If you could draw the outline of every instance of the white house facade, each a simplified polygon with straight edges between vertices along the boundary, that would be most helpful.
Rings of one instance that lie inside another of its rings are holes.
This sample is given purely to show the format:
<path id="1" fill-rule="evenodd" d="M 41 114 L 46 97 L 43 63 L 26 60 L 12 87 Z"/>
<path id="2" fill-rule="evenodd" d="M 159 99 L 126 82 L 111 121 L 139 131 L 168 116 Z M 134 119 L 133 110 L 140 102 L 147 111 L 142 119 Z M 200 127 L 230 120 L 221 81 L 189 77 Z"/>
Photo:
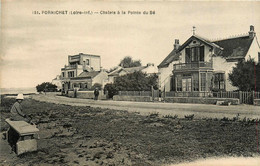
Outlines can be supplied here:
<path id="1" fill-rule="evenodd" d="M 177 48 L 176 48 L 165 58 L 168 59 L 168 64 L 164 65 L 164 61 L 159 65 L 160 81 L 160 87 L 164 87 L 165 91 L 190 92 L 199 92 L 222 91 L 232 91 L 237 89 L 235 86 L 234 88 L 228 78 L 228 75 L 232 70 L 238 61 L 245 60 L 252 58 L 258 63 L 260 59 L 260 48 L 257 41 L 256 34 L 254 31 L 254 26 L 250 26 L 250 30 L 247 35 L 229 38 L 216 41 L 211 41 L 196 35 L 191 36 L 186 42 Z M 169 71 L 173 66 L 171 73 Z"/>

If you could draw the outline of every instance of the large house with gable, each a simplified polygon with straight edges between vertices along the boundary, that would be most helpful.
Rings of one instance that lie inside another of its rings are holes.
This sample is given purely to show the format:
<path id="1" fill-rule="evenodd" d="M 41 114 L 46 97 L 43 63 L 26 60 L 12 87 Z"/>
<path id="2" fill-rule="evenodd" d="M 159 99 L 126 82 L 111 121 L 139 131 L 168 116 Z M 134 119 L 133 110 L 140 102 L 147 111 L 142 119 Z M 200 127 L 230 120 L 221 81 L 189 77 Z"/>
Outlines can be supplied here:
<path id="1" fill-rule="evenodd" d="M 159 69 L 159 86 L 161 90 L 181 92 L 198 92 L 221 91 L 232 91 L 238 89 L 232 86 L 228 78 L 228 75 L 232 70 L 238 61 L 252 58 L 259 63 L 260 59 L 260 49 L 254 28 L 251 24 L 248 34 L 241 36 L 233 37 L 221 40 L 211 41 L 197 35 L 192 35 L 187 41 L 180 45 L 178 40 L 175 40 L 174 48 L 171 52 L 161 63 L 158 67 Z"/>

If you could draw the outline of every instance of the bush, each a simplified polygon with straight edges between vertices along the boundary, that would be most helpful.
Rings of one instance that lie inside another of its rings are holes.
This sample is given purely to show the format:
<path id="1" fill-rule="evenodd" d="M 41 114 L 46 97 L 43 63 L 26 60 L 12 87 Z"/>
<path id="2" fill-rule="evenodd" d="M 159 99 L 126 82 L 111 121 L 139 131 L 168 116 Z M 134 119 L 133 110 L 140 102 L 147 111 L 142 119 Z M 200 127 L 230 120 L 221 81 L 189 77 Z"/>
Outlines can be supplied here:
<path id="1" fill-rule="evenodd" d="M 256 64 L 253 59 L 250 59 L 246 61 L 239 61 L 233 69 L 231 73 L 229 73 L 229 79 L 231 82 L 233 86 L 238 87 L 239 90 L 242 91 L 252 91 L 257 90 L 255 91 L 260 91 L 260 77 L 256 77 L 260 75 L 260 63 Z"/>
<path id="2" fill-rule="evenodd" d="M 108 84 L 105 86 L 105 90 L 108 91 L 109 98 L 111 98 L 114 96 L 112 95 L 118 94 L 118 91 L 150 91 L 152 86 L 155 90 L 158 89 L 158 85 L 157 78 L 158 78 L 156 74 L 150 75 L 148 76 L 147 74 L 143 73 L 140 71 L 133 73 L 121 76 L 116 78 L 114 83 L 112 84 Z"/>
<path id="3" fill-rule="evenodd" d="M 92 86 L 91 90 L 95 90 L 93 89 L 98 88 L 100 90 L 102 88 L 102 84 L 98 83 L 96 83 Z"/>
<path id="4" fill-rule="evenodd" d="M 57 86 L 49 82 L 44 82 L 41 84 L 36 86 L 37 92 L 56 92 L 57 90 Z"/>
<path id="5" fill-rule="evenodd" d="M 115 95 L 119 94 L 118 93 L 118 91 L 115 85 L 111 83 L 107 84 L 106 84 L 104 88 L 104 90 L 108 92 L 108 97 L 111 98 Z"/>

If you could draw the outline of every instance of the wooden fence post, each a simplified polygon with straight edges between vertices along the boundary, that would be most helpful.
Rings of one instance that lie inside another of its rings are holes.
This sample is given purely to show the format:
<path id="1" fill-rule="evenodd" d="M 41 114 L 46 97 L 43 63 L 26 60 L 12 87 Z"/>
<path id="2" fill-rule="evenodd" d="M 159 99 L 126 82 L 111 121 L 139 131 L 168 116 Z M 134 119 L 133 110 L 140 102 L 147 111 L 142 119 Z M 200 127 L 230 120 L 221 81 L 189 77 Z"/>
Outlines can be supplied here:
<path id="1" fill-rule="evenodd" d="M 255 94 L 254 90 L 253 92 L 252 90 L 252 103 L 250 104 L 254 104 Z"/>
<path id="2" fill-rule="evenodd" d="M 239 95 L 239 101 L 241 105 L 242 103 L 242 95 L 241 91 L 237 92 L 239 93 L 238 97 Z"/>
<path id="3" fill-rule="evenodd" d="M 154 100 L 154 91 L 153 86 L 151 86 L 152 98 L 153 102 Z"/>

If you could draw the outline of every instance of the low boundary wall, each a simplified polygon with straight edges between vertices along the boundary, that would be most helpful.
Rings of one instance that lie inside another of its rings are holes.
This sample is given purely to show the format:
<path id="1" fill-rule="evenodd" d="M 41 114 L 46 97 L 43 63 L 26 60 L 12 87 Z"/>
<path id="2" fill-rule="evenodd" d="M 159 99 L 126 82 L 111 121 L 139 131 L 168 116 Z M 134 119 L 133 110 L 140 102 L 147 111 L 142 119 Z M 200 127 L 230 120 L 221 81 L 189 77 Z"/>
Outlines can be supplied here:
<path id="1" fill-rule="evenodd" d="M 152 97 L 148 96 L 124 96 L 114 95 L 113 98 L 113 100 L 118 101 L 130 101 L 145 102 L 151 102 L 153 101 Z"/>
<path id="2" fill-rule="evenodd" d="M 70 97 L 75 98 L 90 99 L 94 99 L 94 92 L 92 91 L 77 91 L 75 95 L 75 91 L 68 91 L 68 92 L 67 96 Z M 102 93 L 104 92 L 100 91 L 99 94 L 98 99 L 101 100 L 107 99 L 107 96 Z"/>
<path id="3" fill-rule="evenodd" d="M 230 102 L 232 106 L 233 105 L 239 105 L 240 103 L 239 104 L 239 99 L 225 98 L 208 98 L 192 97 L 166 97 L 165 100 L 165 102 L 174 103 L 189 103 L 206 104 L 216 104 L 218 100 L 219 101 Z"/>
<path id="4" fill-rule="evenodd" d="M 259 106 L 260 106 L 260 99 L 254 99 L 254 105 Z"/>
<path id="5" fill-rule="evenodd" d="M 206 104 L 216 104 L 218 100 L 219 101 L 230 102 L 232 106 L 233 105 L 238 105 L 239 103 L 239 99 L 225 98 L 210 98 L 192 97 L 168 97 L 164 98 L 164 101 L 168 103 L 189 103 Z M 114 97 L 113 95 L 113 100 L 118 101 L 130 101 L 147 102 L 151 102 L 153 101 L 152 97 L 136 96 L 123 96 L 115 95 Z"/>

